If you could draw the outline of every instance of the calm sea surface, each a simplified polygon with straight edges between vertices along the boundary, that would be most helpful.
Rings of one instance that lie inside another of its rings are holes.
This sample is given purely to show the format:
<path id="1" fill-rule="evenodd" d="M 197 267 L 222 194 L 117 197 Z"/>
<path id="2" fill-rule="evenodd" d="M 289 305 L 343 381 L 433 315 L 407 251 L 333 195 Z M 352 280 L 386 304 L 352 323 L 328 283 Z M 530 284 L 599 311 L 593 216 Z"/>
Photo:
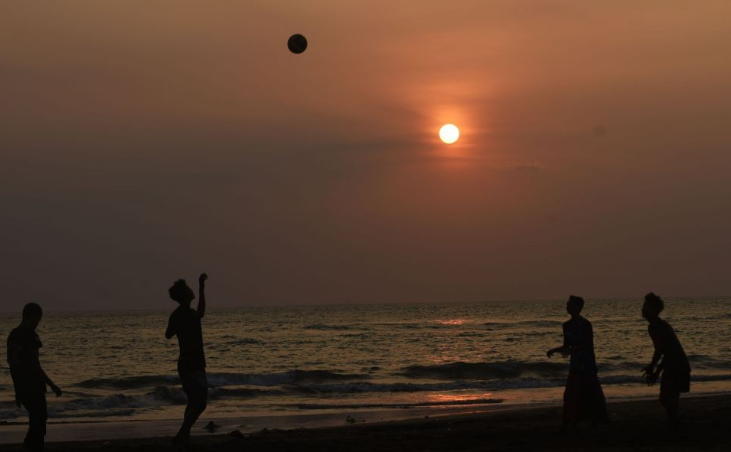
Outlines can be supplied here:
<path id="1" fill-rule="evenodd" d="M 561 343 L 561 323 L 567 319 L 563 301 L 466 304 L 341 306 L 209 309 L 203 323 L 211 396 L 206 417 L 233 417 L 253 415 L 354 412 L 367 409 L 405 409 L 424 406 L 443 407 L 497 403 L 522 403 L 560 400 L 567 369 L 565 358 L 547 359 L 544 351 Z M 45 369 L 66 392 L 62 398 L 49 397 L 51 421 L 170 419 L 181 417 L 185 399 L 176 377 L 177 341 L 163 338 L 169 312 L 157 311 L 47 313 L 38 330 L 44 343 L 41 359 Z M 652 350 L 646 324 L 640 317 L 640 301 L 588 301 L 583 314 L 593 322 L 600 377 L 608 397 L 632 397 L 656 394 L 658 389 L 641 385 L 640 370 L 651 358 Z M 665 317 L 675 328 L 693 365 L 693 392 L 726 392 L 731 390 L 731 305 L 727 299 L 667 300 Z M 15 408 L 8 365 L 3 358 L 0 370 L 0 420 L 23 422 L 25 411 Z M 19 321 L 19 315 L 0 314 L 0 333 L 4 340 Z"/>

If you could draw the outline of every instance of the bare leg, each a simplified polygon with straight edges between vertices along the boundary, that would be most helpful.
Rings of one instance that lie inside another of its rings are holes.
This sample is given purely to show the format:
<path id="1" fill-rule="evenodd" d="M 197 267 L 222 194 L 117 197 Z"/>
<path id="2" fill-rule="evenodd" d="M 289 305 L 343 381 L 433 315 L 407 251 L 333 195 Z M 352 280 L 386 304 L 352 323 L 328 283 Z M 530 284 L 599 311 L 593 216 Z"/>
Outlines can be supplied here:
<path id="1" fill-rule="evenodd" d="M 47 411 L 45 398 L 45 394 L 41 394 L 30 397 L 22 403 L 28 411 L 29 422 L 29 426 L 25 440 L 23 449 L 34 452 L 44 451 L 44 438 L 46 431 Z"/>
<path id="2" fill-rule="evenodd" d="M 184 416 L 184 419 L 176 438 L 187 442 L 190 438 L 190 434 L 192 427 L 207 407 L 206 398 L 199 396 L 192 397 L 189 397 Z"/>
<path id="3" fill-rule="evenodd" d="M 665 409 L 668 416 L 668 419 L 671 427 L 676 428 L 679 424 L 679 403 L 680 393 L 676 392 L 668 392 L 666 393 L 661 393 L 660 400 L 661 403 Z"/>

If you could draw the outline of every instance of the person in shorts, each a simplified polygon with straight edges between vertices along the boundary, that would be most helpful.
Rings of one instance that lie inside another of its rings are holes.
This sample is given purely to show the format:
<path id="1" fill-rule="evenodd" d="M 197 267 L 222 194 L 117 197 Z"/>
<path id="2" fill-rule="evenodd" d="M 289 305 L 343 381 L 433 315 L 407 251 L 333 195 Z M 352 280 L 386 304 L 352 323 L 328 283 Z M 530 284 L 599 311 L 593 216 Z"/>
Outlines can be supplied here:
<path id="1" fill-rule="evenodd" d="M 654 346 L 654 353 L 651 363 L 642 370 L 648 386 L 653 386 L 661 375 L 660 401 L 667 413 L 671 428 L 677 428 L 679 421 L 679 401 L 681 393 L 688 393 L 690 389 L 690 379 L 691 369 L 688 359 L 674 330 L 669 323 L 659 317 L 664 308 L 664 301 L 654 293 L 650 293 L 645 296 L 645 300 L 642 309 L 642 316 L 649 322 L 648 331 Z"/>
<path id="2" fill-rule="evenodd" d="M 177 336 L 180 352 L 178 362 L 178 372 L 183 389 L 187 397 L 187 404 L 182 425 L 173 441 L 179 450 L 185 450 L 189 448 L 191 428 L 206 408 L 208 395 L 208 384 L 205 370 L 206 366 L 203 345 L 201 320 L 204 316 L 206 307 L 205 284 L 208 276 L 204 273 L 199 276 L 199 297 L 197 309 L 191 309 L 191 302 L 196 298 L 194 292 L 183 279 L 177 280 L 169 290 L 170 298 L 179 303 L 179 307 L 170 315 L 168 326 L 165 334 L 168 339 Z"/>

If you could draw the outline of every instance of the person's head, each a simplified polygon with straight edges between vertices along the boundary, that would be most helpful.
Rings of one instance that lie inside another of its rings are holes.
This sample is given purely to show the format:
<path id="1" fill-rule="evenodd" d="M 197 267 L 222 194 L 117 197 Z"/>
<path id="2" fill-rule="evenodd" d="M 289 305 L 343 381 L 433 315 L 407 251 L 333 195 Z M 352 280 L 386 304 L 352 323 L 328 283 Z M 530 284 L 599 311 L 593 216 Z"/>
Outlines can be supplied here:
<path id="1" fill-rule="evenodd" d="M 41 320 L 43 313 L 41 306 L 35 303 L 29 303 L 24 306 L 22 314 L 22 323 L 26 324 L 34 329 L 37 327 Z"/>
<path id="2" fill-rule="evenodd" d="M 642 316 L 646 319 L 650 320 L 658 317 L 664 308 L 664 303 L 662 299 L 657 295 L 651 292 L 646 295 L 644 301 L 642 309 Z"/>
<path id="3" fill-rule="evenodd" d="M 579 315 L 584 307 L 584 301 L 582 297 L 571 295 L 567 302 L 566 308 L 567 312 L 571 315 Z"/>
<path id="4" fill-rule="evenodd" d="M 190 304 L 193 299 L 195 299 L 195 295 L 192 289 L 189 287 L 184 279 L 178 279 L 169 289 L 169 294 L 170 298 L 182 305 L 186 305 Z"/>

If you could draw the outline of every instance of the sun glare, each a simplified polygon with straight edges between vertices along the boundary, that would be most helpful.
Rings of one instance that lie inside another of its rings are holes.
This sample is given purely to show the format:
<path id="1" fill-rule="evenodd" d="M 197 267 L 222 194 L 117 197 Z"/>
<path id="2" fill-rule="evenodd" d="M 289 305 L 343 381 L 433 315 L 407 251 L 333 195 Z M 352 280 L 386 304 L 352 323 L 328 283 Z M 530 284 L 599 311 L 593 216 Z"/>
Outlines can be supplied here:
<path id="1" fill-rule="evenodd" d="M 452 144 L 456 142 L 459 138 L 460 133 L 458 128 L 452 124 L 447 124 L 442 126 L 439 132 L 439 136 L 442 141 L 447 144 Z"/>

